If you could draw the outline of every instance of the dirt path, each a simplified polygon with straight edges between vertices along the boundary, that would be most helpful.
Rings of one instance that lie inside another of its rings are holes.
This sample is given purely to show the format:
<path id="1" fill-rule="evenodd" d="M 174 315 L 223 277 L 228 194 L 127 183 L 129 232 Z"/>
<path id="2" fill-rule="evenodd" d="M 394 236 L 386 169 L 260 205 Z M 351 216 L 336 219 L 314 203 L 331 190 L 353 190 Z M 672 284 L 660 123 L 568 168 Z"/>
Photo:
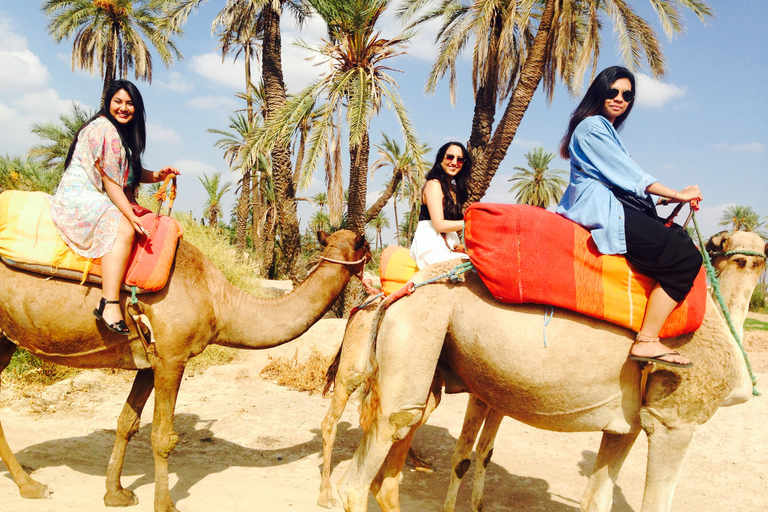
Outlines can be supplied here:
<path id="1" fill-rule="evenodd" d="M 330 400 L 292 391 L 262 380 L 257 374 L 269 355 L 292 355 L 297 348 L 305 355 L 313 344 L 330 354 L 340 339 L 343 321 L 322 321 L 300 340 L 270 351 L 252 352 L 239 364 L 213 368 L 200 375 L 185 378 L 181 388 L 175 425 L 182 441 L 171 457 L 171 494 L 181 512 L 323 511 L 315 503 L 318 488 L 321 441 L 319 426 Z M 116 420 L 131 384 L 123 377 L 88 371 L 76 379 L 46 393 L 45 399 L 10 398 L 6 388 L 0 412 L 5 433 L 20 461 L 54 492 L 50 499 L 34 501 L 21 499 L 4 466 L 0 463 L 0 509 L 4 512 L 89 512 L 106 510 L 102 502 L 106 466 L 110 455 Z M 696 433 L 677 488 L 673 509 L 678 512 L 741 510 L 768 511 L 768 409 L 765 395 L 742 405 L 722 409 Z M 488 511 L 540 511 L 575 512 L 601 439 L 598 433 L 563 434 L 538 430 L 508 419 L 502 425 L 488 472 L 485 504 Z M 415 447 L 439 468 L 432 476 L 406 470 L 401 487 L 401 498 L 404 512 L 440 511 L 449 475 L 449 460 L 462 424 L 466 395 L 447 396 L 428 424 L 417 433 Z M 136 511 L 152 511 L 153 475 L 150 441 L 151 399 L 143 416 L 145 423 L 130 445 L 122 484 L 138 494 L 140 501 Z M 638 512 L 641 503 L 647 442 L 642 434 L 625 463 L 614 497 L 614 512 Z M 342 418 L 334 460 L 334 483 L 341 477 L 361 436 L 354 406 Z M 465 481 L 456 510 L 469 510 L 469 488 Z M 768 395 L 768 369 L 760 367 L 760 382 Z M 762 340 L 751 343 L 755 351 L 768 351 L 768 344 Z"/>

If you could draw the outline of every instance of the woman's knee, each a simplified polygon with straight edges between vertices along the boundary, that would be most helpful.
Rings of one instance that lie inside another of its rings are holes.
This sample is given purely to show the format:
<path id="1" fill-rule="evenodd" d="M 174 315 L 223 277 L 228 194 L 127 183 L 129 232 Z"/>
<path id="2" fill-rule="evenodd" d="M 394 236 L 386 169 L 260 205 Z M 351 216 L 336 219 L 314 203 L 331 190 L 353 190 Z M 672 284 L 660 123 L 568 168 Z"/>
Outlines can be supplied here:
<path id="1" fill-rule="evenodd" d="M 132 225 L 128 219 L 123 216 L 118 226 L 117 239 L 116 241 L 123 244 L 132 244 L 135 236 L 135 231 Z"/>

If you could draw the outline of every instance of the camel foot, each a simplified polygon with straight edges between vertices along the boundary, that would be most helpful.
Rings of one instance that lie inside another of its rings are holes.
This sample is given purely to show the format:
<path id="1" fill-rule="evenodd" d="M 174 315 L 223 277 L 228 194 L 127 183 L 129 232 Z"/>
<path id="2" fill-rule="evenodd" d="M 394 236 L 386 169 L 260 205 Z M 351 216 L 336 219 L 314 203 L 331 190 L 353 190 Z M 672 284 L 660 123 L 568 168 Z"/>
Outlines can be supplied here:
<path id="1" fill-rule="evenodd" d="M 28 499 L 42 499 L 50 497 L 51 493 L 47 486 L 30 479 L 29 482 L 24 484 L 19 487 L 21 497 Z"/>
<path id="2" fill-rule="evenodd" d="M 104 497 L 104 505 L 110 507 L 121 507 L 134 506 L 139 503 L 138 497 L 132 491 L 122 488 L 118 490 L 106 493 Z"/>
<path id="3" fill-rule="evenodd" d="M 338 502 L 331 497 L 331 493 L 330 492 L 326 493 L 321 493 L 317 501 L 317 505 L 329 509 L 331 509 L 338 506 Z"/>
<path id="4" fill-rule="evenodd" d="M 432 473 L 435 471 L 435 467 L 429 462 L 423 459 L 418 453 L 411 449 L 409 452 L 408 456 L 410 460 L 414 467 L 414 471 L 425 473 Z"/>

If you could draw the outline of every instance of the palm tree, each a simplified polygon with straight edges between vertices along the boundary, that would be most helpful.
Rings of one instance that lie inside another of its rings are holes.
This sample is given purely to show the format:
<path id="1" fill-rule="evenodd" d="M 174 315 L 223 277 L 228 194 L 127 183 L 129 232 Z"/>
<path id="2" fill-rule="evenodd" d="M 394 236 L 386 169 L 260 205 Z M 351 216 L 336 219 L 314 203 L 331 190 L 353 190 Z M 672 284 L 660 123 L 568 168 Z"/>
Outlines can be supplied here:
<path id="1" fill-rule="evenodd" d="M 323 210 L 314 213 L 309 222 L 309 228 L 313 231 L 330 231 L 331 227 L 330 220 L 328 216 Z"/>
<path id="2" fill-rule="evenodd" d="M 319 208 L 320 212 L 324 212 L 325 208 L 328 203 L 328 195 L 324 192 L 320 192 L 310 197 L 310 202 L 315 206 Z"/>
<path id="3" fill-rule="evenodd" d="M 205 205 L 203 215 L 208 217 L 209 226 L 216 229 L 218 225 L 218 219 L 222 214 L 222 206 L 221 201 L 224 194 L 229 191 L 232 185 L 231 183 L 221 184 L 222 173 L 216 172 L 211 178 L 204 173 L 202 177 L 198 176 L 199 180 L 203 185 L 208 195 Z"/>
<path id="4" fill-rule="evenodd" d="M 558 169 L 549 169 L 549 165 L 557 154 L 547 152 L 543 147 L 539 147 L 525 154 L 529 168 L 519 167 L 513 167 L 519 172 L 508 180 L 515 183 L 509 191 L 516 193 L 515 198 L 518 204 L 531 205 L 546 208 L 551 204 L 558 204 L 568 183 L 566 171 Z"/>
<path id="5" fill-rule="evenodd" d="M 102 103 L 108 87 L 116 77 L 125 78 L 130 67 L 134 69 L 136 79 L 152 80 L 152 59 L 149 47 L 144 39 L 148 40 L 166 66 L 170 66 L 176 58 L 182 59 L 182 55 L 171 38 L 182 33 L 164 21 L 161 8 L 172 0 L 46 0 L 42 6 L 43 12 L 51 18 L 47 29 L 57 43 L 73 36 L 72 67 L 99 73 L 104 79 Z"/>
<path id="6" fill-rule="evenodd" d="M 283 7 L 287 7 L 301 25 L 309 13 L 308 0 L 245 0 L 258 14 L 259 33 L 262 39 L 262 78 L 264 85 L 266 104 L 265 120 L 271 120 L 286 104 L 287 98 L 282 69 L 280 20 Z M 288 143 L 282 139 L 271 148 L 270 157 L 272 168 L 272 177 L 275 194 L 275 206 L 279 211 L 277 218 L 279 225 L 284 257 L 279 272 L 289 276 L 297 281 L 302 271 L 299 265 L 299 257 L 301 253 L 301 241 L 297 211 L 297 203 L 293 179 Z M 178 28 L 186 21 L 190 13 L 209 0 L 176 0 L 166 11 L 169 25 Z M 248 155 L 254 163 L 263 152 L 257 149 L 256 154 Z M 241 4 L 241 0 L 228 0 L 228 4 L 235 3 Z"/>
<path id="7" fill-rule="evenodd" d="M 558 78 L 573 92 L 578 91 L 586 70 L 596 65 L 600 47 L 601 14 L 606 14 L 614 24 L 620 50 L 628 66 L 635 68 L 641 67 L 643 55 L 654 77 L 664 76 L 665 64 L 660 44 L 653 29 L 623 0 L 474 0 L 468 4 L 448 1 L 406 0 L 400 13 L 408 20 L 428 5 L 439 4 L 435 8 L 416 20 L 415 24 L 435 18 L 444 20 L 439 39 L 441 51 L 430 78 L 436 80 L 449 70 L 454 81 L 456 59 L 469 40 L 477 42 L 473 54 L 473 76 L 476 85 L 475 116 L 473 120 L 471 144 L 481 146 L 469 185 L 470 193 L 467 205 L 482 198 L 506 153 L 537 88 L 540 83 L 550 100 Z M 703 21 L 713 15 L 710 7 L 702 1 L 650 0 L 668 37 L 684 32 L 681 9 L 690 9 Z M 508 103 L 489 140 L 485 134 L 490 133 L 496 101 L 500 106 L 505 99 Z"/>
<path id="8" fill-rule="evenodd" d="M 224 158 L 228 163 L 230 170 L 239 170 L 243 174 L 240 181 L 241 189 L 236 210 L 236 246 L 238 251 L 244 251 L 246 247 L 246 238 L 248 215 L 250 208 L 250 171 L 248 166 L 244 165 L 241 158 L 241 153 L 252 127 L 248 117 L 241 112 L 230 115 L 229 131 L 214 129 L 208 129 L 209 133 L 217 134 L 223 136 L 213 144 L 224 150 Z"/>
<path id="9" fill-rule="evenodd" d="M 376 232 L 376 240 L 375 251 L 378 251 L 379 247 L 383 246 L 382 233 L 382 229 L 390 227 L 390 222 L 385 213 L 381 211 L 367 223 L 367 227 L 374 229 Z"/>
<path id="10" fill-rule="evenodd" d="M 380 145 L 375 145 L 380 158 L 371 165 L 371 176 L 378 168 L 392 168 L 392 177 L 384 192 L 366 213 L 366 224 L 380 213 L 386 203 L 393 197 L 394 217 L 395 226 L 398 227 L 397 202 L 400 194 L 403 189 L 402 182 L 422 184 L 428 164 L 423 157 L 430 149 L 426 144 L 422 144 L 417 147 L 417 154 L 413 154 L 407 151 L 403 151 L 398 143 L 394 140 L 389 138 L 386 134 L 382 133 L 383 141 Z M 399 228 L 396 233 L 396 241 L 400 244 Z"/>
<path id="11" fill-rule="evenodd" d="M 59 123 L 33 123 L 31 130 L 35 135 L 48 142 L 35 145 L 28 152 L 29 156 L 41 162 L 44 166 L 60 176 L 63 174 L 65 161 L 70 146 L 78 131 L 93 114 L 87 111 L 72 101 L 70 115 L 59 115 Z"/>
<path id="12" fill-rule="evenodd" d="M 343 108 L 346 112 L 346 121 L 349 134 L 350 176 L 349 181 L 348 228 L 360 234 L 364 231 L 369 145 L 368 127 L 371 118 L 379 113 L 385 98 L 395 112 L 405 138 L 406 149 L 415 153 L 418 143 L 405 108 L 396 90 L 397 84 L 387 73 L 386 60 L 403 53 L 401 49 L 410 37 L 410 32 L 403 33 L 391 39 L 382 38 L 376 27 L 390 0 L 313 0 L 312 4 L 328 25 L 329 39 L 316 48 L 300 43 L 304 47 L 315 51 L 331 64 L 331 71 L 291 99 L 272 125 L 268 124 L 265 134 L 253 141 L 256 146 L 284 139 L 292 133 L 299 120 L 323 98 L 325 102 L 310 141 L 310 146 L 304 164 L 307 169 L 314 169 L 319 156 L 327 153 L 336 114 Z"/>
<path id="13" fill-rule="evenodd" d="M 742 205 L 729 205 L 725 210 L 718 225 L 723 226 L 727 229 L 747 231 L 752 231 L 764 237 L 760 228 L 764 225 L 759 218 L 759 214 L 750 207 Z"/>

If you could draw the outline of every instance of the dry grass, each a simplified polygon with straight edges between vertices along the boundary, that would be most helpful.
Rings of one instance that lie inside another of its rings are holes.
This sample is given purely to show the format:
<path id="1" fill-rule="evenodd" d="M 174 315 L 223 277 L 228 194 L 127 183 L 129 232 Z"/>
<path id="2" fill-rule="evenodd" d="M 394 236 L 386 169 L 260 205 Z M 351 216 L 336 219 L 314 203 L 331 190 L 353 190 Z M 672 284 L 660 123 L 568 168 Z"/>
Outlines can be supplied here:
<path id="1" fill-rule="evenodd" d="M 325 385 L 325 375 L 332 358 L 324 356 L 313 346 L 309 357 L 303 362 L 298 361 L 298 349 L 292 359 L 281 357 L 274 358 L 268 355 L 269 361 L 259 374 L 264 378 L 272 381 L 279 385 L 295 390 L 307 392 L 311 395 L 320 393 Z"/>
<path id="2" fill-rule="evenodd" d="M 238 360 L 242 357 L 242 351 L 237 349 L 215 345 L 208 345 L 201 354 L 189 360 L 186 365 L 185 374 L 191 376 L 202 372 L 206 369 L 213 366 L 227 365 Z"/>

